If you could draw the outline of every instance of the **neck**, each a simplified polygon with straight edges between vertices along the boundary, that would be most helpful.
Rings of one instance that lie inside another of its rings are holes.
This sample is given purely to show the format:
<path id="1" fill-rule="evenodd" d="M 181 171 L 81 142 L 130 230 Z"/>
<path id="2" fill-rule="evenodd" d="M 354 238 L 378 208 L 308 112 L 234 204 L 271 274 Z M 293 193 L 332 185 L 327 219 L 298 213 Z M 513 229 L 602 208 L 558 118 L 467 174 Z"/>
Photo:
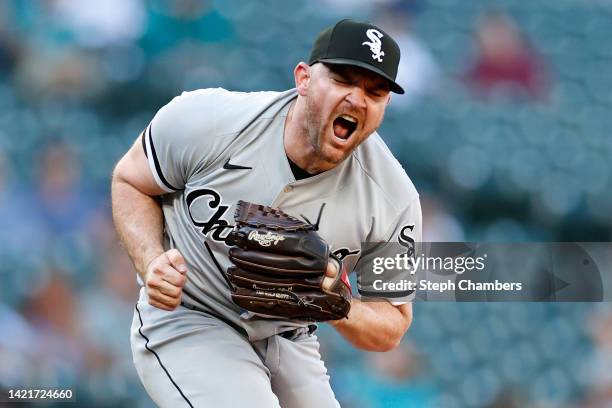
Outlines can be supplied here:
<path id="1" fill-rule="evenodd" d="M 284 127 L 284 146 L 287 157 L 300 168 L 311 174 L 316 174 L 330 169 L 336 166 L 321 159 L 311 141 L 310 143 L 307 126 L 307 119 L 305 113 L 302 99 L 298 97 L 292 104 L 289 110 Z"/>

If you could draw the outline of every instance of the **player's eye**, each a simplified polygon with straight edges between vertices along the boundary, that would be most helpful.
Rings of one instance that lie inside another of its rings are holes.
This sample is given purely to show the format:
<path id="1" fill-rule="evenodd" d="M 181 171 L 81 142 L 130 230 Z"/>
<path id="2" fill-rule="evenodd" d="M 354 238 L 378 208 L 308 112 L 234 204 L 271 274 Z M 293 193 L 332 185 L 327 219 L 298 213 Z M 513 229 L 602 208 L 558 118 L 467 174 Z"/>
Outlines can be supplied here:
<path id="1" fill-rule="evenodd" d="M 338 83 L 347 85 L 351 83 L 346 79 L 347 78 L 337 76 L 333 76 L 332 79 L 333 80 Z"/>
<path id="2" fill-rule="evenodd" d="M 376 98 L 382 97 L 383 95 L 383 94 L 382 90 L 378 89 L 369 89 L 368 92 L 370 95 Z"/>
<path id="3" fill-rule="evenodd" d="M 385 96 L 388 92 L 388 90 L 386 87 L 376 86 L 377 87 L 372 87 L 367 90 L 367 92 L 371 95 L 376 98 L 380 98 Z"/>

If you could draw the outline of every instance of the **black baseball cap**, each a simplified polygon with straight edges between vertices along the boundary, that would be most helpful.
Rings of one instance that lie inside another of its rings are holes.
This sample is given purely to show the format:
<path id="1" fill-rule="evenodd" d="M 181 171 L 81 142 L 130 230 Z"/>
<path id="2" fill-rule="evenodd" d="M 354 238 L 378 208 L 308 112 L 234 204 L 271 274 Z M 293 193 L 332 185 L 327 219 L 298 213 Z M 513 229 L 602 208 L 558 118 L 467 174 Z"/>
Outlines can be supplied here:
<path id="1" fill-rule="evenodd" d="M 344 19 L 320 33 L 314 43 L 309 60 L 309 66 L 319 61 L 328 64 L 351 65 L 363 68 L 382 76 L 389 81 L 391 91 L 400 94 L 404 93 L 403 88 L 395 82 L 400 58 L 400 50 L 398 44 L 388 34 L 378 27 L 372 24 L 348 19 Z"/>

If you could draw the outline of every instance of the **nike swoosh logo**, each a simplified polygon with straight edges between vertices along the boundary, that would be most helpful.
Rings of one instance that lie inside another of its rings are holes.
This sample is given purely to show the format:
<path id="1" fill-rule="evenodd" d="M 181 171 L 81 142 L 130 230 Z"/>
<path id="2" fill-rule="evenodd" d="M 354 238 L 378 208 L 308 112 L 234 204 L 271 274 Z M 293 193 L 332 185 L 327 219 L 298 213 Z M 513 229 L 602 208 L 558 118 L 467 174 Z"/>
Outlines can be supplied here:
<path id="1" fill-rule="evenodd" d="M 245 170 L 252 169 L 252 167 L 251 167 L 236 165 L 230 163 L 230 159 L 228 158 L 226 162 L 224 163 L 223 168 L 227 170 Z"/>

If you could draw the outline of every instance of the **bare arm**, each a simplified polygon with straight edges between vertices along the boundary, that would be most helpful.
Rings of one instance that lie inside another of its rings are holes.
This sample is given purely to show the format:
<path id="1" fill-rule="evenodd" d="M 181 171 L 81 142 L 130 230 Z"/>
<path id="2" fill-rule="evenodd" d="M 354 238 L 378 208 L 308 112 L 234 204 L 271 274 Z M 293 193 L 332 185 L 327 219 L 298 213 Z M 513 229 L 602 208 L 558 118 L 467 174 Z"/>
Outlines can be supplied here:
<path id="1" fill-rule="evenodd" d="M 403 336 L 412 323 L 412 303 L 395 306 L 384 300 L 378 301 L 364 302 L 353 297 L 348 318 L 328 322 L 338 330 L 338 332 L 357 348 L 370 351 L 389 351 L 398 346 Z M 338 271 L 334 263 L 330 262 L 327 267 L 326 274 L 322 285 L 324 289 L 330 290 Z"/>
<path id="2" fill-rule="evenodd" d="M 111 184 L 113 219 L 120 239 L 132 260 L 140 276 L 144 280 L 146 267 L 151 260 L 164 252 L 162 245 L 163 219 L 160 206 L 154 196 L 165 193 L 157 185 L 148 167 L 147 160 L 140 142 L 136 140 L 134 144 L 118 163 L 114 170 Z"/>
<path id="3" fill-rule="evenodd" d="M 370 351 L 378 351 L 382 352 L 391 350 L 398 346 L 403 336 L 412 323 L 412 303 L 395 306 L 385 301 L 364 302 L 354 298 L 351 302 L 351 309 L 348 318 L 329 322 L 338 330 L 338 332 L 357 348 Z"/>
<path id="4" fill-rule="evenodd" d="M 117 164 L 113 173 L 111 189 L 113 218 L 119 237 L 133 262 L 138 273 L 145 283 L 151 304 L 164 310 L 173 310 L 180 302 L 180 297 L 185 280 L 186 265 L 180 253 L 176 250 L 164 251 L 162 242 L 163 232 L 163 217 L 161 209 L 155 197 L 165 192 L 157 185 L 149 168 L 142 144 L 138 138 L 130 149 Z"/>

